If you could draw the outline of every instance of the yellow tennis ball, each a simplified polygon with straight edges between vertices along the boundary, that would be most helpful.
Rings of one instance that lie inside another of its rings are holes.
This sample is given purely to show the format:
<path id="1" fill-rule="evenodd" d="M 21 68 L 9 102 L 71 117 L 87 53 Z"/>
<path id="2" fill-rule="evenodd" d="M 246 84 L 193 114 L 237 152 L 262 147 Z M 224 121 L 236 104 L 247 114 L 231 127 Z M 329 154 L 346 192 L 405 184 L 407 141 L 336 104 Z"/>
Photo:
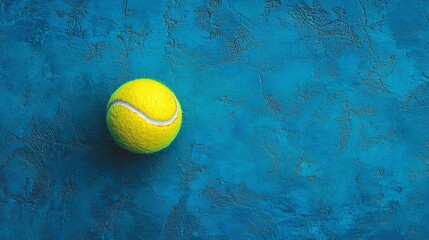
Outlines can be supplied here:
<path id="1" fill-rule="evenodd" d="M 182 110 L 179 102 L 173 92 L 163 84 L 154 80 L 148 79 L 137 79 L 124 84 L 113 93 L 108 103 L 106 120 L 109 131 L 116 143 L 122 147 L 132 152 L 145 154 L 159 151 L 167 147 L 176 137 L 180 129 L 182 121 Z"/>

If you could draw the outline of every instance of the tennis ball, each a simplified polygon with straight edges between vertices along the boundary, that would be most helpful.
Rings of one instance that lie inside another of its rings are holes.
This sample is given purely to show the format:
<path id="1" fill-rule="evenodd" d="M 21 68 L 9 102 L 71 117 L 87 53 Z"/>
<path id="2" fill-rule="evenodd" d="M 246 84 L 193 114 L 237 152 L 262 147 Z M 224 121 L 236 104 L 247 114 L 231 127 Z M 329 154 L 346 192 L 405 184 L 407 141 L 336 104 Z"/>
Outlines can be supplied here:
<path id="1" fill-rule="evenodd" d="M 182 121 L 182 110 L 179 102 L 172 91 L 167 87 L 159 82 L 149 79 L 138 79 L 126 83 L 117 89 L 112 95 L 108 103 L 106 120 L 109 131 L 116 143 L 125 149 L 132 152 L 145 154 L 157 152 L 167 147 L 176 137 L 180 129 Z"/>

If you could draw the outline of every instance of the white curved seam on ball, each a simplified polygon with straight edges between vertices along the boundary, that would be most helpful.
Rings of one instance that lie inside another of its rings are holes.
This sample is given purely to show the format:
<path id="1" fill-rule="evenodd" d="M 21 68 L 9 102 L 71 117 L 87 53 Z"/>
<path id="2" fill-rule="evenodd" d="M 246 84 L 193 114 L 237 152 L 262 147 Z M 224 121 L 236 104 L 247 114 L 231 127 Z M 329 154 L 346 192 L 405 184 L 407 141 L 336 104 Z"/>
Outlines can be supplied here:
<path id="1" fill-rule="evenodd" d="M 149 123 L 158 126 L 167 126 L 173 123 L 177 118 L 179 114 L 179 110 L 178 103 L 177 99 L 175 97 L 176 105 L 176 110 L 173 116 L 169 119 L 165 121 L 161 121 L 155 120 L 151 118 L 130 104 L 121 100 L 116 100 L 114 101 L 110 104 L 108 109 L 110 110 L 110 108 L 116 105 L 122 106 L 135 113 Z"/>

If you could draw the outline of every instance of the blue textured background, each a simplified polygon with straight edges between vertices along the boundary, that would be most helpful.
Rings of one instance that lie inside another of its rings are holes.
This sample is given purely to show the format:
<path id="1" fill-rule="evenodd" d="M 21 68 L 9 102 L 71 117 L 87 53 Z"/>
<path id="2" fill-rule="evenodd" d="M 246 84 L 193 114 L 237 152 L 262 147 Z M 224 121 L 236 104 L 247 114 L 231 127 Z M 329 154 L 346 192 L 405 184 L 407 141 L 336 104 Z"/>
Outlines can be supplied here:
<path id="1" fill-rule="evenodd" d="M 395 1 L 391 0 L 317 1 L 306 0 L 226 1 L 219 0 L 131 1 L 22 1 L 0 0 L 0 239 L 424 239 L 429 239 L 429 44 L 429 0 Z M 124 82 L 140 77 L 159 79 L 173 89 L 183 106 L 184 120 L 179 138 L 166 150 L 152 156 L 141 156 L 128 153 L 117 147 L 108 134 L 105 124 L 106 104 L 111 93 Z"/>

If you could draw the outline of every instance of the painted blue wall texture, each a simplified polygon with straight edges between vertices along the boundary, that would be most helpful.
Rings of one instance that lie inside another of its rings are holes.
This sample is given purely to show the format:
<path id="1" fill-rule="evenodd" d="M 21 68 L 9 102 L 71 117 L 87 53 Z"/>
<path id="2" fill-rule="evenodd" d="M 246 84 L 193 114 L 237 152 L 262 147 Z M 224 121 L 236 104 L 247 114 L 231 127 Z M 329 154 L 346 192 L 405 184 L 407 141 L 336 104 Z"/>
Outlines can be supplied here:
<path id="1" fill-rule="evenodd" d="M 349 1 L 283 0 L 250 1 L 238 0 L 105 1 L 73 0 L 0 0 L 0 239 L 429 239 L 429 0 L 353 0 Z M 114 90 L 127 81 L 143 77 L 158 79 L 175 92 L 183 107 L 184 121 L 179 136 L 167 150 L 148 156 L 128 153 L 117 146 L 110 137 L 105 124 L 106 104 Z"/>

